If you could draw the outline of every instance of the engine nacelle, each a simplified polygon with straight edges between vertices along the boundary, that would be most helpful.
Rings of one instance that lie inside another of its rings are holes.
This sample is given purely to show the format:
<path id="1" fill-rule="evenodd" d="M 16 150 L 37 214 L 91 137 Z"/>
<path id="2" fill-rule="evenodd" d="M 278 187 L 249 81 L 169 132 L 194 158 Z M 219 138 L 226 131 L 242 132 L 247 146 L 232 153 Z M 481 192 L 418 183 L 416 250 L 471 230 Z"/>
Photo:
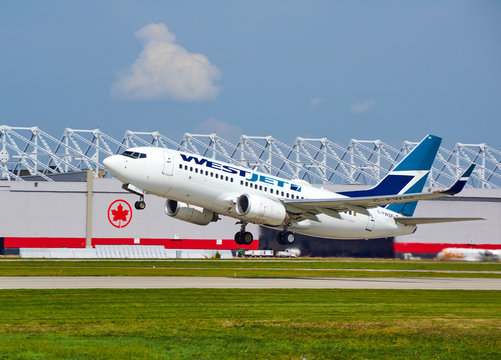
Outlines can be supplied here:
<path id="1" fill-rule="evenodd" d="M 236 205 L 236 213 L 245 220 L 254 223 L 278 226 L 283 223 L 287 215 L 286 210 L 282 203 L 262 196 L 251 194 L 244 194 L 238 197 Z"/>
<path id="2" fill-rule="evenodd" d="M 218 220 L 218 214 L 214 213 L 213 211 L 202 208 L 197 207 L 173 200 L 167 200 L 165 204 L 165 211 L 167 215 L 183 221 L 199 225 L 207 225 L 211 222 L 214 222 Z"/>

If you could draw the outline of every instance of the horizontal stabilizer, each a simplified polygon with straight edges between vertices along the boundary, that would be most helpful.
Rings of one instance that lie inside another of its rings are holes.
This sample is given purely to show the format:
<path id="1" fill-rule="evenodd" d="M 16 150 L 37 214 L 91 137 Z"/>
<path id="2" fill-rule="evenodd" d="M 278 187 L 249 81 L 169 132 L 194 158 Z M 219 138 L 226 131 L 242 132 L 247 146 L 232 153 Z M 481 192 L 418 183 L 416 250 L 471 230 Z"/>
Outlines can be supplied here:
<path id="1" fill-rule="evenodd" d="M 434 223 L 453 222 L 466 221 L 481 220 L 485 220 L 485 218 L 443 218 L 435 217 L 425 218 L 421 217 L 403 218 L 405 217 L 400 218 L 396 217 L 395 221 L 404 224 L 402 225 L 407 225 L 430 224 Z"/>

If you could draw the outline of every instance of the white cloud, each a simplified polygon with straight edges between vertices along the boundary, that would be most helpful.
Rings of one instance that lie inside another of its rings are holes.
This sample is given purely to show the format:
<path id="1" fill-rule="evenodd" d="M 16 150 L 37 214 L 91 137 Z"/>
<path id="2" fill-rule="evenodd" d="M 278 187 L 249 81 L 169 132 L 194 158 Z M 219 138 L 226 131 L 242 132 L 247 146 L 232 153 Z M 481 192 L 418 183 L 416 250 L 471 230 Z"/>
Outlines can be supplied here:
<path id="1" fill-rule="evenodd" d="M 241 134 L 241 129 L 236 125 L 215 119 L 214 116 L 210 118 L 201 122 L 195 126 L 195 131 L 198 133 L 208 134 L 215 133 L 219 136 L 223 138 L 229 139 L 233 139 L 238 138 Z"/>
<path id="2" fill-rule="evenodd" d="M 317 97 L 317 98 L 312 99 L 309 104 L 309 105 L 310 108 L 314 108 L 318 106 L 322 103 L 323 103 L 325 99 L 321 97 Z"/>
<path id="3" fill-rule="evenodd" d="M 205 55 L 201 54 L 191 53 L 179 45 L 175 43 L 175 35 L 171 33 L 163 23 L 147 25 L 133 35 L 144 43 L 144 49 L 134 63 L 127 69 L 119 74 L 112 86 L 112 93 L 114 97 L 136 100 L 173 100 L 191 102 L 213 100 L 217 97 L 220 88 L 215 84 L 220 78 L 220 72 L 217 67 L 211 64 Z"/>
<path id="4" fill-rule="evenodd" d="M 375 107 L 376 101 L 372 98 L 368 100 L 360 103 L 355 103 L 350 105 L 351 111 L 354 114 L 362 114 L 368 112 L 374 105 Z"/>

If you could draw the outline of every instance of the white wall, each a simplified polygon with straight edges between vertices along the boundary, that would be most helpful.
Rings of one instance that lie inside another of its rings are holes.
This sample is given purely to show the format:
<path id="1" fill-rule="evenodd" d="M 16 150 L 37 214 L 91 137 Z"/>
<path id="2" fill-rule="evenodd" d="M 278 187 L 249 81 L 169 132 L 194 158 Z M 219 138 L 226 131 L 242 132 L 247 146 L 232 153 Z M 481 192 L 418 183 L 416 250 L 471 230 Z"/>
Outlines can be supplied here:
<path id="1" fill-rule="evenodd" d="M 49 183 L 45 182 L 38 182 L 36 188 L 34 182 L 0 182 L 0 237 L 85 237 L 86 221 L 86 183 L 62 182 Z M 155 238 L 168 239 L 177 237 L 181 239 L 232 239 L 236 231 L 240 229 L 240 225 L 235 225 L 236 220 L 224 217 L 220 221 L 204 226 L 200 226 L 173 219 L 167 216 L 163 210 L 165 199 L 150 195 L 146 195 L 146 209 L 141 211 L 134 209 L 134 203 L 138 197 L 121 189 L 121 183 L 114 179 L 94 179 L 93 210 L 93 238 Z M 115 228 L 108 220 L 108 209 L 111 203 L 119 199 L 125 200 L 131 205 L 133 214 L 130 224 L 123 228 Z M 259 234 L 259 227 L 251 224 L 246 227 L 257 238 Z"/>
<path id="2" fill-rule="evenodd" d="M 85 237 L 86 219 L 86 183 L 70 182 L 14 182 L 0 181 L 0 237 Z M 165 199 L 150 195 L 146 196 L 146 210 L 137 211 L 133 206 L 138 197 L 122 190 L 119 182 L 114 179 L 95 179 L 93 201 L 93 238 L 157 238 L 168 239 L 177 237 L 181 239 L 231 239 L 240 226 L 235 224 L 236 220 L 225 217 L 216 223 L 212 223 L 207 226 L 198 226 L 170 218 L 163 211 Z M 415 234 L 397 238 L 398 242 L 410 242 L 479 243 L 501 244 L 501 190 L 466 189 L 451 201 L 439 200 L 419 202 L 414 216 L 431 217 L 485 217 L 486 221 L 421 225 Z M 133 216 L 131 222 L 127 227 L 119 229 L 111 225 L 108 220 L 108 206 L 117 199 L 126 200 L 132 206 Z M 259 226 L 249 225 L 248 229 L 257 239 L 259 235 Z M 326 185 L 326 188 L 337 190 L 339 186 Z M 344 185 L 343 190 L 352 189 Z"/>

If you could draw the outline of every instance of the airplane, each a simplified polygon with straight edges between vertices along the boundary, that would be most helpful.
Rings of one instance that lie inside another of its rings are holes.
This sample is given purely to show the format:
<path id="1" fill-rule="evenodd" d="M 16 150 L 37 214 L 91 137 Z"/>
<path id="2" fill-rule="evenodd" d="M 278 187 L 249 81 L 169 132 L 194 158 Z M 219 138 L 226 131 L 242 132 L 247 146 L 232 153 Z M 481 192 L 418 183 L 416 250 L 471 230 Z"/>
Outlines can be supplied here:
<path id="1" fill-rule="evenodd" d="M 476 248 L 443 248 L 437 255 L 437 260 L 450 260 L 473 261 L 497 261 L 501 260 L 501 250 L 495 250 Z"/>
<path id="2" fill-rule="evenodd" d="M 145 193 L 166 198 L 165 211 L 168 216 L 194 224 L 207 225 L 220 219 L 219 215 L 235 218 L 241 226 L 234 236 L 235 243 L 242 245 L 252 244 L 253 234 L 246 230 L 246 224 L 252 223 L 279 230 L 278 243 L 284 245 L 293 245 L 297 233 L 322 238 L 349 239 L 361 239 L 382 238 L 412 234 L 419 224 L 474 220 L 483 218 L 430 218 L 412 217 L 418 200 L 433 199 L 458 194 L 463 188 L 476 166 L 472 163 L 449 189 L 430 192 L 422 192 L 442 139 L 434 135 L 428 135 L 375 186 L 366 190 L 335 192 L 313 186 L 304 180 L 290 180 L 255 171 L 248 168 L 185 152 L 155 147 L 135 147 L 104 159 L 103 164 L 107 171 L 123 183 L 122 188 L 139 196 L 134 208 L 141 210 L 145 208 Z"/>

